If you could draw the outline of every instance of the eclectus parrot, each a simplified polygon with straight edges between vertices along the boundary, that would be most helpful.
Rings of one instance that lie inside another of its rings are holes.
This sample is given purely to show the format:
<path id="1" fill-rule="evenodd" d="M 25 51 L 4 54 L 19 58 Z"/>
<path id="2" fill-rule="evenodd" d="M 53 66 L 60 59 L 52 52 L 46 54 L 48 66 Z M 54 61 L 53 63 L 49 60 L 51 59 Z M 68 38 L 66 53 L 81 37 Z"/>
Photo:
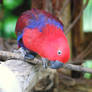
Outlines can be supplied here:
<path id="1" fill-rule="evenodd" d="M 34 9 L 30 10 L 29 10 L 23 13 L 19 18 L 16 24 L 16 31 L 18 46 L 24 49 L 25 50 L 29 50 L 27 51 L 32 52 L 30 55 L 27 55 L 31 58 L 34 58 L 33 54 L 31 54 L 33 53 L 37 54 L 41 56 L 43 61 L 46 64 L 47 61 L 45 60 L 49 60 L 50 62 L 50 68 L 57 69 L 63 66 L 63 64 L 67 62 L 69 60 L 70 54 L 70 50 L 68 42 L 63 30 L 63 24 L 54 16 L 42 10 Z"/>

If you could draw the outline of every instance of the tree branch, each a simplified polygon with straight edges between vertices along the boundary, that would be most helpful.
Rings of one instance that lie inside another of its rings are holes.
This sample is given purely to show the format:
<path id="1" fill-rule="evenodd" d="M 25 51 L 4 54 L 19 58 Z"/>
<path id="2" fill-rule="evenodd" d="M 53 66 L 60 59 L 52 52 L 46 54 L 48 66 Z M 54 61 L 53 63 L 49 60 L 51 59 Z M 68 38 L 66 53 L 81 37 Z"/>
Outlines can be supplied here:
<path id="1" fill-rule="evenodd" d="M 15 59 L 29 62 L 35 64 L 42 64 L 41 60 L 39 60 L 35 58 L 33 62 L 33 60 L 26 59 L 20 54 L 19 53 L 15 53 L 7 51 L 0 51 L 0 60 L 4 60 Z M 34 63 L 34 61 L 35 61 L 35 62 Z"/>
<path id="2" fill-rule="evenodd" d="M 83 13 L 83 10 L 87 7 L 89 0 L 86 0 L 86 2 L 83 6 L 79 14 L 75 19 L 69 26 L 69 28 L 68 26 L 65 30 L 65 34 L 69 34 L 67 33 L 70 32 L 70 31 L 80 18 Z"/>
<path id="3" fill-rule="evenodd" d="M 41 62 L 39 62 L 40 60 L 35 59 L 35 63 L 34 60 L 31 60 L 32 64 L 33 63 L 37 65 L 33 65 L 23 61 L 25 59 L 19 54 L 18 54 L 10 52 L 4 51 L 0 51 L 0 59 L 6 60 L 5 62 L 1 62 L 0 67 L 0 92 L 30 92 L 32 89 L 39 81 L 40 80 L 46 77 L 47 76 L 54 75 L 55 71 L 55 69 L 53 73 L 51 69 L 44 69 L 41 64 Z M 11 59 L 12 60 L 7 60 L 7 59 Z M 19 60 L 16 60 L 17 59 Z"/>
<path id="4" fill-rule="evenodd" d="M 61 13 L 62 15 L 67 5 L 69 4 L 70 0 L 66 0 L 64 3 L 64 4 L 60 11 L 58 12 L 58 16 L 61 16 Z M 56 10 L 56 12 L 57 12 L 57 11 Z"/>
<path id="5" fill-rule="evenodd" d="M 85 72 L 92 73 L 92 69 L 91 68 L 87 68 L 79 65 L 67 64 L 66 64 L 65 63 L 64 68 L 71 70 L 82 72 Z"/>
<path id="6" fill-rule="evenodd" d="M 92 47 L 91 49 L 92 45 L 92 42 L 90 42 L 86 48 L 73 60 L 75 61 L 81 59 L 81 60 L 85 58 L 86 56 L 92 52 Z"/>
<path id="7" fill-rule="evenodd" d="M 29 62 L 34 64 L 37 65 L 42 65 L 42 61 L 41 60 L 36 58 L 33 60 L 28 60 L 30 59 L 26 60 L 28 59 L 25 60 L 23 56 L 21 54 L 15 53 L 4 51 L 0 51 L 0 59 L 4 60 L 11 59 L 16 59 Z M 77 71 L 84 72 L 92 73 L 92 69 L 83 67 L 81 66 L 70 64 L 66 64 L 65 63 L 64 68 Z"/>

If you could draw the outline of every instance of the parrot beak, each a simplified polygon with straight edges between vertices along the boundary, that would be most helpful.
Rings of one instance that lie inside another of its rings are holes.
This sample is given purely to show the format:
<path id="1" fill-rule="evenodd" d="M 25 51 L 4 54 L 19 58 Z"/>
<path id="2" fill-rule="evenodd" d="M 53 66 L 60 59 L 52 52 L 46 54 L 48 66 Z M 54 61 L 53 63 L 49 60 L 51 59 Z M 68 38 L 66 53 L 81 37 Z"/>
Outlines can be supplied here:
<path id="1" fill-rule="evenodd" d="M 54 69 L 58 69 L 62 67 L 62 66 L 65 64 L 57 60 L 55 61 L 50 61 L 50 68 Z"/>

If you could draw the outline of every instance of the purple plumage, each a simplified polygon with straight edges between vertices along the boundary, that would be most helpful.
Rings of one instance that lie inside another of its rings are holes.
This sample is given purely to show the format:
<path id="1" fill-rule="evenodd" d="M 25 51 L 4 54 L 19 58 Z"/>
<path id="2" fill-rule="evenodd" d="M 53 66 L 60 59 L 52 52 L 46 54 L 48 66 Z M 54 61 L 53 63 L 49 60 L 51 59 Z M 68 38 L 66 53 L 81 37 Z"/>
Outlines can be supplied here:
<path id="1" fill-rule="evenodd" d="M 30 28 L 40 28 L 41 30 L 41 27 L 45 26 L 47 24 L 52 24 L 56 25 L 56 26 L 61 28 L 63 31 L 63 24 L 54 16 L 53 16 L 50 14 L 42 10 L 34 9 L 30 10 L 29 10 L 23 13 L 22 15 L 18 20 L 16 26 L 16 32 L 17 36 L 19 32 L 19 34 L 23 32 L 23 30 L 25 27 Z"/>
<path id="2" fill-rule="evenodd" d="M 24 29 L 24 28 L 28 28 L 32 29 L 36 28 L 40 30 L 40 32 L 42 32 L 42 28 L 47 24 L 53 24 L 59 28 L 61 28 L 63 31 L 63 25 L 56 17 L 51 15 L 51 14 L 46 12 L 42 10 L 35 9 L 29 10 L 23 13 L 22 16 L 21 15 L 17 22 L 16 26 L 16 30 L 15 31 L 17 36 L 18 46 L 20 47 L 24 47 L 22 43 L 21 42 L 22 37 Z"/>

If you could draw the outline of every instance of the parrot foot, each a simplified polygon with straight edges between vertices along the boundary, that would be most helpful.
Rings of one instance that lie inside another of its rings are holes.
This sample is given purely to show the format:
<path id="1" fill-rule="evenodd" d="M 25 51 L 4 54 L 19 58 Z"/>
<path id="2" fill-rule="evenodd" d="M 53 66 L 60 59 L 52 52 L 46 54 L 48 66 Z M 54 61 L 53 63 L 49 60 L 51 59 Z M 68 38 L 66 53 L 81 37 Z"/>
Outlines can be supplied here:
<path id="1" fill-rule="evenodd" d="M 25 52 L 24 48 L 20 47 L 22 48 L 17 49 L 19 50 L 14 50 L 14 53 L 20 53 L 24 58 L 26 54 L 26 50 Z"/>
<path id="2" fill-rule="evenodd" d="M 30 59 L 28 60 L 33 59 L 34 59 L 34 56 L 30 54 L 30 52 L 22 47 L 17 50 L 14 50 L 15 53 L 19 53 L 26 59 Z"/>
<path id="3" fill-rule="evenodd" d="M 43 68 L 47 68 L 48 66 L 48 60 L 47 59 L 42 57 L 42 62 Z"/>
<path id="4" fill-rule="evenodd" d="M 28 53 L 23 57 L 26 59 L 30 59 L 28 60 L 34 59 L 34 56 Z"/>

